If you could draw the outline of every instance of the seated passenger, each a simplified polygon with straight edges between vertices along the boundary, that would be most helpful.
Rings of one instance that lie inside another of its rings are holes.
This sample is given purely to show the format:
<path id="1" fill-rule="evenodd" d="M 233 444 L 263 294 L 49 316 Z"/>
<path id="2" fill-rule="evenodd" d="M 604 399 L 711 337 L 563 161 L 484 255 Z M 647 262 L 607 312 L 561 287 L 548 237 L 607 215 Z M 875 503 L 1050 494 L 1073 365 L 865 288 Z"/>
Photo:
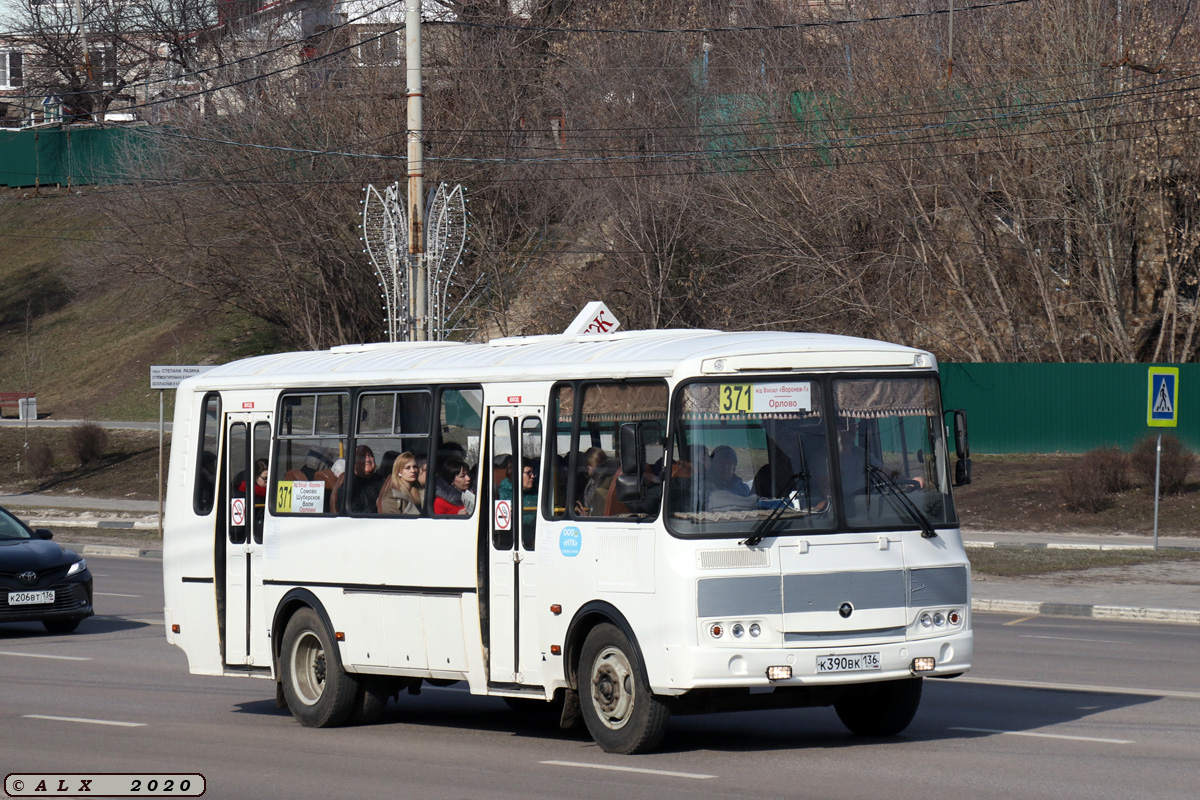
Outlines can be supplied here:
<path id="1" fill-rule="evenodd" d="M 532 459 L 523 459 L 522 477 L 522 529 L 527 532 L 531 530 L 535 524 L 537 508 L 537 462 Z"/>
<path id="2" fill-rule="evenodd" d="M 257 503 L 265 502 L 268 477 L 268 465 L 266 459 L 257 459 L 254 464 L 254 468 L 253 472 L 255 479 L 253 490 L 255 501 Z M 237 489 L 238 493 L 244 495 L 246 491 L 246 482 L 244 478 L 239 482 Z"/>
<path id="3" fill-rule="evenodd" d="M 351 513 L 368 514 L 378 513 L 376 504 L 383 478 L 377 474 L 375 458 L 372 450 L 367 445 L 359 445 L 356 449 L 354 473 L 350 480 L 348 504 Z"/>
<path id="4" fill-rule="evenodd" d="M 470 491 L 471 479 L 469 467 L 465 462 L 452 456 L 441 463 L 435 479 L 434 513 L 441 515 L 466 515 L 470 513 L 469 503 L 473 508 L 474 496 Z"/>
<path id="5" fill-rule="evenodd" d="M 423 496 L 417 484 L 419 469 L 416 457 L 411 453 L 405 452 L 398 455 L 394 460 L 390 478 L 381 491 L 379 499 L 379 510 L 381 514 L 396 515 L 415 515 L 420 513 L 423 500 Z"/>
<path id="6" fill-rule="evenodd" d="M 602 515 L 605 510 L 607 498 L 614 477 L 620 466 L 619 461 L 609 458 L 603 449 L 591 446 L 581 457 L 582 468 L 578 475 L 576 484 L 579 495 L 575 505 L 576 513 L 582 516 L 595 515 Z"/>

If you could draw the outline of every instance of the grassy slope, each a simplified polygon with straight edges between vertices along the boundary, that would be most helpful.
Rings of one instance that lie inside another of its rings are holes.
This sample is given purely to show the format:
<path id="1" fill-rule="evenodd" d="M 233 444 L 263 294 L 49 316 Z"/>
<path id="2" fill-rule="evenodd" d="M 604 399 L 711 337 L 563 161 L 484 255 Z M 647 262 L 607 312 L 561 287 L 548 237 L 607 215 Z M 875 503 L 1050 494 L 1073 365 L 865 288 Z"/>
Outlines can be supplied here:
<path id="1" fill-rule="evenodd" d="M 272 344 L 260 325 L 235 313 L 201 314 L 157 301 L 155 287 L 136 282 L 77 291 L 87 267 L 85 254 L 89 241 L 103 247 L 108 232 L 88 195 L 7 190 L 0 193 L 0 235 L 6 245 L 0 250 L 0 391 L 36 391 L 39 415 L 63 419 L 75 418 L 157 420 L 159 393 L 148 388 L 150 365 L 219 363 L 244 355 L 266 351 Z M 171 413 L 172 394 L 167 392 L 167 414 Z"/>

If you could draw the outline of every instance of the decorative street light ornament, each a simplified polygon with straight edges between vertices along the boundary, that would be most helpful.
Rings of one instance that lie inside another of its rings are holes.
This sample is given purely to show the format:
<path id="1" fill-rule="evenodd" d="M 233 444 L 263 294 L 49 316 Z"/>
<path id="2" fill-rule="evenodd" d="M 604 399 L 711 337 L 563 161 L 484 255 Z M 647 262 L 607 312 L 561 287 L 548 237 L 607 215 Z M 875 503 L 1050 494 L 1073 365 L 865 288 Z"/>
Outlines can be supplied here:
<path id="1" fill-rule="evenodd" d="M 426 299 L 425 339 L 433 341 L 443 340 L 456 327 L 448 322 L 447 302 L 457 269 L 465 248 L 467 223 L 466 203 L 461 183 L 449 188 L 442 182 L 430 198 L 425 217 L 425 258 L 428 287 L 412 286 L 413 277 L 408 258 L 408 224 L 398 182 L 387 186 L 381 194 L 372 184 L 366 187 L 363 203 L 362 226 L 365 249 L 378 275 L 383 297 L 388 341 L 407 341 L 414 338 L 416 322 L 412 319 L 410 298 L 413 292 L 425 290 Z"/>
<path id="2" fill-rule="evenodd" d="M 430 282 L 427 307 L 429 340 L 440 341 L 453 329 L 447 330 L 447 302 L 449 291 L 466 244 L 466 208 L 463 188 L 460 183 L 448 190 L 445 183 L 440 183 L 432 199 L 426 217 L 426 257 Z"/>
<path id="3" fill-rule="evenodd" d="M 399 183 L 393 183 L 381 193 L 371 184 L 365 190 L 361 225 L 365 249 L 377 273 L 384 301 L 387 340 L 393 342 L 407 340 L 410 326 L 408 293 L 408 267 L 402 254 L 407 255 L 407 223 L 404 209 L 399 200 Z"/>

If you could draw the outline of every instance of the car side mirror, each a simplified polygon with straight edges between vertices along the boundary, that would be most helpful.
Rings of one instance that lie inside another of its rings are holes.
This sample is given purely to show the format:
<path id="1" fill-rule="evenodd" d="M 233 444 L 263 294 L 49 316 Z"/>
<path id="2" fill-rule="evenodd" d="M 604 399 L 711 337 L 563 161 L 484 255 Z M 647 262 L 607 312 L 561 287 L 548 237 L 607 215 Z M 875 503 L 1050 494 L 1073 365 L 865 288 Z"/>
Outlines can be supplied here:
<path id="1" fill-rule="evenodd" d="M 35 529 L 33 532 L 35 538 L 42 540 L 50 540 L 54 537 L 52 531 L 45 529 Z"/>

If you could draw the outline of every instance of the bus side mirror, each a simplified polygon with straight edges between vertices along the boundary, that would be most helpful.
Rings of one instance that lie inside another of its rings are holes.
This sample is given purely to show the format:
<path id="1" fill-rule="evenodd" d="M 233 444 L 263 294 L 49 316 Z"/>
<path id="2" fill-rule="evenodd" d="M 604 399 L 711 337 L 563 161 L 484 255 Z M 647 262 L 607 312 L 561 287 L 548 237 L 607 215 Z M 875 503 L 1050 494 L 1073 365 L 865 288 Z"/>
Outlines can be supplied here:
<path id="1" fill-rule="evenodd" d="M 954 440 L 957 459 L 955 466 L 955 486 L 961 486 L 971 484 L 971 463 L 966 415 L 965 409 L 952 409 L 954 425 Z"/>
<path id="2" fill-rule="evenodd" d="M 953 409 L 954 421 L 954 434 L 957 459 L 970 459 L 970 453 L 966 417 L 966 413 L 964 409 Z"/>

